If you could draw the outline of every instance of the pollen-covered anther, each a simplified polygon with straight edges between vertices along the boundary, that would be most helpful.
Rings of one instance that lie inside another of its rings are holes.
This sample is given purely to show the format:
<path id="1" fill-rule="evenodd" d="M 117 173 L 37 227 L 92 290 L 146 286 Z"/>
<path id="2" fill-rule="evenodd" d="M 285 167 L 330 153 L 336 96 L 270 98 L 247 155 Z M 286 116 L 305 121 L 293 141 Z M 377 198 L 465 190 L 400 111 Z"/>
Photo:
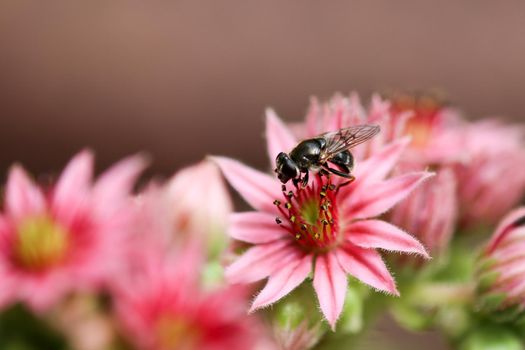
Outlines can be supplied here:
<path id="1" fill-rule="evenodd" d="M 309 251 L 311 250 L 315 251 L 319 250 L 324 251 L 339 243 L 339 232 L 337 218 L 336 193 L 330 179 L 324 176 L 318 176 L 313 183 L 299 190 L 284 192 L 283 190 L 284 204 L 282 207 L 278 207 L 282 215 L 280 217 L 283 221 L 287 221 L 289 225 L 282 225 L 303 248 Z"/>
<path id="2" fill-rule="evenodd" d="M 273 203 L 274 205 L 279 206 L 281 205 L 281 202 L 279 200 L 275 200 Z"/>

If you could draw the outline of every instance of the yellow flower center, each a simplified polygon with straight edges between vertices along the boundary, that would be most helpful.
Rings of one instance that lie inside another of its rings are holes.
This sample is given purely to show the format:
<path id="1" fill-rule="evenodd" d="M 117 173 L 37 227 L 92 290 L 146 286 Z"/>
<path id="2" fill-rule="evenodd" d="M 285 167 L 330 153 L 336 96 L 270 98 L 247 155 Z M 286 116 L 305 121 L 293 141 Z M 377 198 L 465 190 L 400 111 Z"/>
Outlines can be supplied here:
<path id="1" fill-rule="evenodd" d="M 161 317 L 157 324 L 157 328 L 156 328 L 160 349 L 165 350 L 177 349 L 184 350 L 197 349 L 200 336 L 199 331 L 190 323 L 184 318 L 171 315 L 167 315 L 162 317 Z"/>
<path id="2" fill-rule="evenodd" d="M 14 245 L 14 259 L 17 265 L 31 271 L 40 271 L 58 265 L 65 259 L 68 249 L 68 232 L 61 226 L 55 222 L 47 215 L 25 219 L 17 228 L 17 236 Z"/>

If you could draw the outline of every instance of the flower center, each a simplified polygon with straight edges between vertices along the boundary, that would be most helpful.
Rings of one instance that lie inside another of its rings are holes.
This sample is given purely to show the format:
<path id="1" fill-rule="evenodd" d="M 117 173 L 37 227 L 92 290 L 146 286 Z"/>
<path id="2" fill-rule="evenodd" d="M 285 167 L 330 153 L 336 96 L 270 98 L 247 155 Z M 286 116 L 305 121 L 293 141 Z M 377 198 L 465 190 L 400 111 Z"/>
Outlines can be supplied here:
<path id="1" fill-rule="evenodd" d="M 200 332 L 187 320 L 181 317 L 170 315 L 164 315 L 158 320 L 156 330 L 160 349 L 179 349 L 183 350 L 196 349 L 200 338 Z"/>
<path id="2" fill-rule="evenodd" d="M 400 114 L 407 111 L 410 111 L 414 113 L 413 117 L 408 120 L 405 129 L 404 134 L 412 137 L 412 146 L 419 148 L 423 148 L 427 145 L 436 124 L 439 123 L 439 116 L 444 104 L 442 100 L 439 97 L 430 95 L 423 95 L 399 94 L 392 97 L 392 111 L 396 114 Z"/>
<path id="3" fill-rule="evenodd" d="M 25 219 L 17 228 L 17 235 L 14 242 L 13 257 L 17 265 L 27 270 L 36 271 L 41 271 L 60 264 L 65 259 L 68 249 L 68 232 L 46 215 Z"/>
<path id="4" fill-rule="evenodd" d="M 305 188 L 298 187 L 293 191 L 288 191 L 285 185 L 283 185 L 283 193 L 284 203 L 279 200 L 275 200 L 274 204 L 278 207 L 283 217 L 276 218 L 276 222 L 290 233 L 299 245 L 310 251 L 325 251 L 338 244 L 339 232 L 338 227 L 337 204 L 336 197 L 340 186 L 332 184 L 330 178 L 318 175 L 313 183 Z"/>

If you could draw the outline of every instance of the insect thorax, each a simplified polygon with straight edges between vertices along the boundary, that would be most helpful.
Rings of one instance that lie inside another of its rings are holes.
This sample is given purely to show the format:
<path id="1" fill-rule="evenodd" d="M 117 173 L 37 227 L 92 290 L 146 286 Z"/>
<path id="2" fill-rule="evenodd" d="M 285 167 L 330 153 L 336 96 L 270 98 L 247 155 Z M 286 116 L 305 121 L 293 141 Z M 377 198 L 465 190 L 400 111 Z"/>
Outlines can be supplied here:
<path id="1" fill-rule="evenodd" d="M 324 139 L 309 139 L 302 141 L 290 152 L 290 156 L 292 159 L 298 166 L 301 170 L 305 170 L 314 166 L 318 164 L 320 157 L 322 149 L 325 143 Z"/>

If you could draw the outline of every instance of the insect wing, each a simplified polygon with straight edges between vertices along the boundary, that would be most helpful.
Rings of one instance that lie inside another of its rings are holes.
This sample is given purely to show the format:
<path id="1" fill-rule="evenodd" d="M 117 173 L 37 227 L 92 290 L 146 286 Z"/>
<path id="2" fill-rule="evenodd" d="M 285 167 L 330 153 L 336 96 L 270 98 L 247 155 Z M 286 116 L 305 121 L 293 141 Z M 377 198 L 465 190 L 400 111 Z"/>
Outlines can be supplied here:
<path id="1" fill-rule="evenodd" d="M 380 127 L 376 125 L 358 125 L 323 134 L 319 136 L 325 139 L 327 143 L 325 148 L 321 157 L 323 161 L 325 161 L 337 154 L 345 150 L 347 150 L 367 141 L 379 133 Z"/>

